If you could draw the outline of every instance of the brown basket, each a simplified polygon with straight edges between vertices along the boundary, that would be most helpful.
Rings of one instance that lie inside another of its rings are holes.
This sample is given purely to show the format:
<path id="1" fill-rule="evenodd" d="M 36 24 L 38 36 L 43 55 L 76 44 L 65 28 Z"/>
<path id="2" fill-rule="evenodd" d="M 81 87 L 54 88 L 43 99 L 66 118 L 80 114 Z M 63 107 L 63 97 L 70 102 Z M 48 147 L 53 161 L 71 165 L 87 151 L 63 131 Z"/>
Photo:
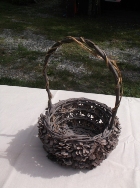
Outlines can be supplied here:
<path id="1" fill-rule="evenodd" d="M 41 114 L 38 122 L 39 124 L 39 137 L 43 143 L 43 146 L 47 153 L 49 158 L 55 161 L 64 166 L 71 166 L 74 168 L 82 168 L 91 169 L 99 165 L 117 145 L 120 132 L 120 128 L 118 119 L 116 116 L 117 110 L 120 104 L 122 93 L 122 79 L 121 74 L 115 62 L 106 57 L 105 53 L 101 50 L 90 40 L 79 37 L 68 37 L 54 44 L 50 50 L 48 51 L 45 59 L 44 70 L 44 74 L 46 82 L 46 89 L 48 93 L 48 107 L 46 110 L 45 115 Z M 52 104 L 51 100 L 52 96 L 49 87 L 49 83 L 48 78 L 46 72 L 48 60 L 51 55 L 56 51 L 56 49 L 64 43 L 70 43 L 74 41 L 77 42 L 80 46 L 87 50 L 93 55 L 98 57 L 104 59 L 108 67 L 114 76 L 116 85 L 115 90 L 116 98 L 115 107 L 112 109 L 106 105 L 96 101 L 84 98 L 73 98 L 66 100 L 61 101 L 56 104 Z"/>

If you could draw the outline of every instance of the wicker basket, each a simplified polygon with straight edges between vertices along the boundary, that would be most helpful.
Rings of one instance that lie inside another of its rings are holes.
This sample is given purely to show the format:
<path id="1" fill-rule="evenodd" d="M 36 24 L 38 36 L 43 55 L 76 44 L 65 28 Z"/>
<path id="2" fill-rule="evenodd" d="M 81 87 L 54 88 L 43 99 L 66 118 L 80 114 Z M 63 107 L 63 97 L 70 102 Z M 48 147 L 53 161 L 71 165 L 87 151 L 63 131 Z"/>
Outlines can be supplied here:
<path id="1" fill-rule="evenodd" d="M 54 44 L 50 50 L 47 53 L 45 60 L 44 69 L 44 73 L 46 84 L 46 88 L 48 95 L 48 107 L 46 110 L 45 115 L 41 114 L 38 122 L 39 124 L 39 137 L 43 143 L 44 148 L 48 154 L 48 158 L 55 161 L 64 166 L 71 166 L 74 168 L 79 168 L 92 169 L 100 164 L 116 146 L 118 142 L 118 138 L 120 133 L 120 127 L 118 119 L 116 116 L 117 110 L 120 104 L 122 93 L 122 79 L 121 74 L 115 62 L 107 58 L 106 54 L 101 50 L 90 40 L 79 37 L 68 37 Z M 106 105 L 96 101 L 85 98 L 73 98 L 66 100 L 61 101 L 56 104 L 52 104 L 51 99 L 52 95 L 49 89 L 49 83 L 48 78 L 46 72 L 48 60 L 51 55 L 56 51 L 56 49 L 64 43 L 68 43 L 76 41 L 78 44 L 86 50 L 87 50 L 93 55 L 103 59 L 106 63 L 108 67 L 113 74 L 115 79 L 115 90 L 116 98 L 115 107 L 112 109 Z"/>

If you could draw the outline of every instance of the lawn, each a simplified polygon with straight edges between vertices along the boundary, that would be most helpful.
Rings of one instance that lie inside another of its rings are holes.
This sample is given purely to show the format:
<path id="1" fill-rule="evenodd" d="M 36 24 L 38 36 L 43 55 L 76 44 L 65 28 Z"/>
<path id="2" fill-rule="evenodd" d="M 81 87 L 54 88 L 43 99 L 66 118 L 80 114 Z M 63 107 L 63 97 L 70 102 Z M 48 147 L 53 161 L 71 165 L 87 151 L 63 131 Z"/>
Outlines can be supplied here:
<path id="1" fill-rule="evenodd" d="M 61 9 L 58 5 L 58 1 L 52 1 L 48 0 L 46 5 L 44 1 L 37 4 L 31 4 L 27 6 L 19 6 L 5 2 L 0 2 L 0 54 L 1 56 L 0 61 L 1 71 L 0 84 L 15 85 L 30 87 L 44 88 L 45 83 L 42 74 L 43 63 L 47 49 L 56 41 L 63 39 L 66 36 L 81 36 L 89 39 L 95 42 L 99 47 L 105 51 L 110 58 L 116 60 L 122 73 L 123 78 L 124 96 L 140 97 L 140 12 L 122 11 L 104 11 L 98 18 L 83 17 L 77 16 L 73 18 L 64 18 Z M 50 78 L 50 89 L 59 89 L 108 94 L 114 95 L 114 80 L 106 65 L 103 61 L 93 58 L 76 44 L 64 44 L 51 59 L 47 73 Z M 17 76 L 13 76 L 14 72 Z"/>

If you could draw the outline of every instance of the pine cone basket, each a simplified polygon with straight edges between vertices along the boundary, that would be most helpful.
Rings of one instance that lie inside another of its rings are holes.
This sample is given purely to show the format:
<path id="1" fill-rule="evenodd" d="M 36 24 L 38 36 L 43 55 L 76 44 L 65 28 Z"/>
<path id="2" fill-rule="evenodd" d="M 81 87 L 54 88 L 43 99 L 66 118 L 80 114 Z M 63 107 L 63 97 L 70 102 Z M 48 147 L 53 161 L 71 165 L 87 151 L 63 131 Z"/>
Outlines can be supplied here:
<path id="1" fill-rule="evenodd" d="M 80 37 L 68 37 L 54 44 L 48 52 L 45 58 L 45 62 L 43 72 L 45 77 L 46 85 L 46 90 L 48 94 L 48 107 L 46 110 L 45 115 L 41 114 L 38 122 L 39 134 L 38 134 L 43 144 L 44 149 L 48 154 L 48 158 L 55 161 L 64 166 L 70 166 L 74 168 L 87 169 L 92 169 L 99 165 L 103 160 L 107 158 L 108 154 L 115 148 L 118 143 L 118 138 L 120 134 L 120 126 L 118 118 L 116 116 L 117 110 L 120 104 L 122 93 L 122 79 L 120 71 L 115 62 L 111 60 L 106 56 L 105 52 L 100 49 L 91 41 L 87 39 Z M 63 100 L 53 105 L 51 101 L 52 96 L 49 87 L 49 81 L 46 72 L 47 68 L 47 64 L 50 56 L 55 52 L 58 47 L 65 43 L 70 43 L 72 42 L 76 42 L 83 48 L 88 51 L 95 56 L 103 59 L 114 76 L 115 82 L 115 90 L 116 98 L 115 107 L 112 109 L 106 105 L 102 103 L 92 100 L 85 98 L 71 98 L 67 100 Z"/>

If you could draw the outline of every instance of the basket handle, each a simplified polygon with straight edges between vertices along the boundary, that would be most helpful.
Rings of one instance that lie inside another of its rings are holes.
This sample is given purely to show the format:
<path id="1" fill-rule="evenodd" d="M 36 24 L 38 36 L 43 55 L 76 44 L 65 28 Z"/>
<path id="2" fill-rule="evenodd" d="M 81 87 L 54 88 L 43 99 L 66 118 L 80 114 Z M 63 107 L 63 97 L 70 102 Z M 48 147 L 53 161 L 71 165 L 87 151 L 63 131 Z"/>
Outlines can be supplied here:
<path id="1" fill-rule="evenodd" d="M 111 129 L 119 106 L 121 101 L 123 91 L 122 86 L 122 78 L 121 73 L 116 63 L 112 60 L 108 58 L 104 51 L 103 51 L 96 45 L 91 41 L 89 39 L 85 39 L 81 37 L 74 37 L 68 36 L 62 40 L 55 43 L 48 51 L 45 58 L 44 66 L 43 70 L 43 74 L 45 78 L 46 84 L 46 90 L 48 94 L 48 108 L 50 111 L 53 107 L 51 99 L 52 99 L 52 95 L 49 88 L 49 80 L 47 76 L 47 66 L 49 58 L 57 49 L 59 47 L 63 44 L 68 43 L 74 42 L 74 41 L 80 45 L 83 48 L 92 54 L 92 55 L 97 57 L 103 59 L 106 63 L 111 72 L 113 73 L 115 81 L 115 91 L 116 97 L 115 106 L 112 110 L 112 118 L 110 119 L 109 128 Z"/>

